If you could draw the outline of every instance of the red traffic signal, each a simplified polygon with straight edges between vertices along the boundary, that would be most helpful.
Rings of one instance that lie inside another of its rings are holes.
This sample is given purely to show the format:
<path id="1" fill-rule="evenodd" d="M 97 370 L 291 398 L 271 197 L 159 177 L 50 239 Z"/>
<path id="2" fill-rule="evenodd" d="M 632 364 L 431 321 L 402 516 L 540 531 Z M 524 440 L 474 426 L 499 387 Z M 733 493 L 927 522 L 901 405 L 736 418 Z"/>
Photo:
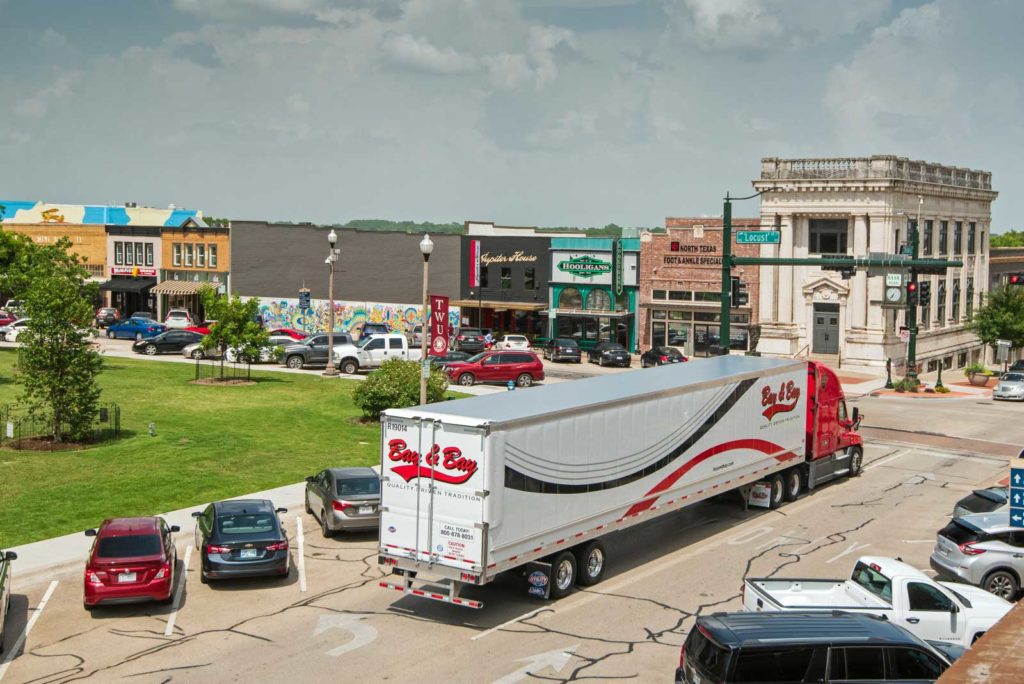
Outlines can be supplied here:
<path id="1" fill-rule="evenodd" d="M 906 299 L 908 304 L 915 305 L 919 304 L 918 289 L 918 282 L 908 282 L 906 285 Z"/>

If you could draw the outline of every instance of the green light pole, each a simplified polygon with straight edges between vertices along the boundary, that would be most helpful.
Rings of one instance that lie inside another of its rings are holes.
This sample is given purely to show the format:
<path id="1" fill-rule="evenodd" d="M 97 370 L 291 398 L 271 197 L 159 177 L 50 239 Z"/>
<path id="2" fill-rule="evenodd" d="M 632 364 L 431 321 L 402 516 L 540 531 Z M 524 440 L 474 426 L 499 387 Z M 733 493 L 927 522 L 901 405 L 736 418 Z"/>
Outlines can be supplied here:
<path id="1" fill-rule="evenodd" d="M 906 319 L 909 336 L 907 351 L 907 377 L 916 385 L 918 381 L 918 374 L 916 364 L 917 312 L 919 301 L 919 293 L 917 287 L 918 277 L 917 270 L 912 266 L 910 270 L 910 281 L 914 286 L 914 300 L 908 298 L 906 310 Z M 919 258 L 919 234 L 923 201 L 923 197 L 919 195 L 918 213 L 916 221 L 908 234 L 908 241 L 910 245 L 912 263 Z"/>
<path id="2" fill-rule="evenodd" d="M 732 293 L 731 288 L 731 270 L 735 264 L 731 249 L 732 239 L 732 212 L 731 205 L 733 201 L 745 201 L 782 188 L 771 187 L 746 197 L 733 198 L 727 193 L 724 199 L 723 218 L 722 274 L 719 343 L 722 355 L 729 354 L 731 346 L 730 318 Z"/>

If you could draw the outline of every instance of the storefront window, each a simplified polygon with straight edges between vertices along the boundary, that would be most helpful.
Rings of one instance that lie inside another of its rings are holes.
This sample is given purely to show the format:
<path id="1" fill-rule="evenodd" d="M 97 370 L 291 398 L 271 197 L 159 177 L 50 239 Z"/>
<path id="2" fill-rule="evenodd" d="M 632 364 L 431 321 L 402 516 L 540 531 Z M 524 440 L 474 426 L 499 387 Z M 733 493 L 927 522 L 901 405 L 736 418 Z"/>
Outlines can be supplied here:
<path id="1" fill-rule="evenodd" d="M 694 301 L 711 302 L 721 302 L 721 292 L 694 292 Z"/>
<path id="2" fill-rule="evenodd" d="M 114 243 L 115 249 L 115 265 L 123 265 L 124 261 L 124 243 L 119 241 Z"/>
<path id="3" fill-rule="evenodd" d="M 662 310 L 652 310 L 652 318 L 658 320 L 662 320 L 666 319 L 666 311 Z"/>
<path id="4" fill-rule="evenodd" d="M 665 300 L 667 297 L 667 290 L 660 290 L 656 289 L 652 291 L 652 299 L 657 300 Z"/>
<path id="5" fill-rule="evenodd" d="M 511 267 L 501 267 L 501 279 L 500 283 L 501 289 L 511 289 L 512 285 Z"/>
<path id="6" fill-rule="evenodd" d="M 688 341 L 689 325 L 682 323 L 668 323 L 668 339 L 667 343 L 669 346 L 684 347 Z"/>
<path id="7" fill-rule="evenodd" d="M 217 268 L 217 244 L 208 244 L 208 259 L 210 268 Z"/>
<path id="8" fill-rule="evenodd" d="M 153 243 L 145 243 L 145 266 L 154 266 L 154 247 Z"/>
<path id="9" fill-rule="evenodd" d="M 694 312 L 694 321 L 717 322 L 720 320 L 720 313 L 704 312 Z"/>
<path id="10" fill-rule="evenodd" d="M 669 300 L 676 301 L 692 301 L 693 297 L 693 293 L 690 291 L 681 291 L 673 290 L 668 292 L 668 296 Z"/>
<path id="11" fill-rule="evenodd" d="M 181 266 L 181 243 L 173 243 L 173 254 L 172 258 L 174 266 Z"/>
<path id="12" fill-rule="evenodd" d="M 611 309 L 611 300 L 607 291 L 600 289 L 594 289 L 589 292 L 587 298 L 586 308 L 592 310 L 600 310 L 602 311 Z"/>
<path id="13" fill-rule="evenodd" d="M 201 243 L 196 244 L 196 263 L 197 267 L 205 267 L 206 261 L 205 244 Z"/>
<path id="14" fill-rule="evenodd" d="M 558 303 L 558 308 L 563 309 L 582 309 L 582 300 L 581 295 L 578 289 L 569 287 L 562 290 L 559 296 Z"/>

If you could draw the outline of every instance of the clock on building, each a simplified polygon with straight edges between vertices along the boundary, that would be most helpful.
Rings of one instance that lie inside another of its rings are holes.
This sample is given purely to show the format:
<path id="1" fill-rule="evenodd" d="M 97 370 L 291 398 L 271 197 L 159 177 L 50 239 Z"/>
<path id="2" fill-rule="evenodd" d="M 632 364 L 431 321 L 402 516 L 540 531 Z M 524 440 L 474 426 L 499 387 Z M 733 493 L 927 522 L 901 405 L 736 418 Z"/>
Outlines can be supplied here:
<path id="1" fill-rule="evenodd" d="M 885 292 L 886 298 L 890 303 L 895 303 L 899 302 L 902 296 L 902 287 L 887 287 Z"/>

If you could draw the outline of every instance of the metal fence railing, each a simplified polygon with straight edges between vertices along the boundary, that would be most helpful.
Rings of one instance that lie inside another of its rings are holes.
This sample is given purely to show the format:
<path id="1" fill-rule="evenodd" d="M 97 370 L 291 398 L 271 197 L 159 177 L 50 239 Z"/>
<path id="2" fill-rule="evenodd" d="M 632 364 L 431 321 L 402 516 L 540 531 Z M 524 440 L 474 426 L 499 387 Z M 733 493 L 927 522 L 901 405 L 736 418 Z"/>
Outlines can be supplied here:
<path id="1" fill-rule="evenodd" d="M 195 362 L 194 381 L 236 381 L 240 380 L 247 381 L 251 380 L 251 365 L 243 362 L 233 363 L 224 360 L 223 365 L 220 359 L 197 359 Z"/>
<path id="2" fill-rule="evenodd" d="M 51 438 L 53 427 L 51 416 L 45 412 L 30 415 L 26 407 L 16 404 L 0 405 L 0 445 L 17 448 L 29 440 L 39 448 L 55 448 Z M 98 442 L 120 436 L 121 432 L 121 414 L 119 405 L 115 403 L 103 403 L 98 406 L 87 437 L 86 442 Z"/>

